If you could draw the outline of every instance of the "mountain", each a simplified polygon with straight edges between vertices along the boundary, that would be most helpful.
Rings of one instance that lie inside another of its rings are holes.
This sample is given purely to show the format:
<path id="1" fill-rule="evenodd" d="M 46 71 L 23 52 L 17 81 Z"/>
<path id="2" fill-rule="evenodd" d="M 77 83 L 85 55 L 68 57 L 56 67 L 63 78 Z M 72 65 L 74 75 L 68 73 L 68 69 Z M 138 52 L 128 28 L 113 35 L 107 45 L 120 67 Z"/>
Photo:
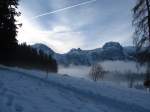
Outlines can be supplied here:
<path id="1" fill-rule="evenodd" d="M 74 65 L 87 65 L 85 66 L 91 65 L 95 63 L 97 63 L 101 61 L 108 60 L 134 60 L 135 50 L 135 48 L 131 46 L 126 47 L 122 47 L 118 42 L 107 42 L 102 48 L 98 48 L 93 50 L 83 50 L 79 48 L 77 49 L 71 49 L 68 53 L 62 54 L 55 53 L 53 50 L 46 46 L 42 44 L 36 44 L 32 47 L 37 49 L 37 51 L 41 50 L 45 53 L 51 55 L 56 59 L 59 64 L 67 66 L 71 64 Z"/>
<path id="2" fill-rule="evenodd" d="M 46 54 L 49 55 L 53 55 L 55 53 L 52 49 L 45 45 L 40 43 L 32 45 L 32 49 L 33 48 L 37 49 L 38 53 L 40 51 L 42 51 Z"/>

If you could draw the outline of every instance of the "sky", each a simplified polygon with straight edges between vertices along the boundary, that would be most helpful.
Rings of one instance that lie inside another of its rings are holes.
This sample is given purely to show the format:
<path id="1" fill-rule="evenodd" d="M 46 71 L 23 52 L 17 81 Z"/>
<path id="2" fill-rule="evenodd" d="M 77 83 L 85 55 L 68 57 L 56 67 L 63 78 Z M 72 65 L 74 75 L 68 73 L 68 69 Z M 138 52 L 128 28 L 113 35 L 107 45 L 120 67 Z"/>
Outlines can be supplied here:
<path id="1" fill-rule="evenodd" d="M 18 19 L 23 25 L 19 30 L 17 38 L 20 44 L 24 42 L 31 45 L 37 43 L 42 43 L 50 47 L 56 52 L 60 53 L 64 53 L 68 52 L 71 48 L 91 49 L 102 47 L 105 43 L 111 41 L 120 42 L 123 46 L 127 46 L 132 45 L 132 37 L 134 29 L 132 26 L 132 14 L 131 10 L 134 5 L 134 0 L 20 0 L 19 10 L 22 14 Z"/>

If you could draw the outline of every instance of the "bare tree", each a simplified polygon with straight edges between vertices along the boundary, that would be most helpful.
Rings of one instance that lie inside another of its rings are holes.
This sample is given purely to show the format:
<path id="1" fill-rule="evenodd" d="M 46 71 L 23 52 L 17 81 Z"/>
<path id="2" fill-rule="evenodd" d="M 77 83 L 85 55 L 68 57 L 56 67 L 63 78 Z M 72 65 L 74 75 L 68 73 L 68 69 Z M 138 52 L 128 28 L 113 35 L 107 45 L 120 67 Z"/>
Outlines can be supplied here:
<path id="1" fill-rule="evenodd" d="M 136 3 L 135 7 L 133 9 L 133 26 L 135 26 L 134 41 L 134 43 L 137 47 L 139 49 L 148 42 L 148 45 L 150 45 L 150 0 L 137 0 Z"/>
<path id="2" fill-rule="evenodd" d="M 129 69 L 126 73 L 126 76 L 128 83 L 129 88 L 133 88 L 135 81 L 136 74 L 131 72 Z"/>
<path id="3" fill-rule="evenodd" d="M 150 93 L 150 68 L 149 70 L 150 66 L 150 63 L 147 63 L 147 68 L 145 76 L 144 84 L 144 88 L 145 86 Z"/>
<path id="4" fill-rule="evenodd" d="M 143 62 L 149 63 L 148 64 L 147 69 L 149 70 L 150 68 L 150 54 L 149 50 L 150 46 L 150 0 L 137 0 L 135 7 L 133 9 L 133 25 L 135 26 L 134 41 L 135 46 L 136 44 L 137 50 L 138 52 L 143 46 L 148 48 L 143 52 L 142 53 L 140 52 L 137 53 L 137 59 Z M 147 82 L 150 82 L 150 72 L 149 72 L 146 74 L 146 78 L 144 82 L 144 86 L 146 84 L 147 86 Z"/>
<path id="5" fill-rule="evenodd" d="M 89 74 L 89 76 L 93 79 L 91 80 L 97 81 L 99 79 L 103 79 L 104 75 L 105 72 L 103 68 L 100 64 L 97 64 L 92 66 L 90 71 Z"/>

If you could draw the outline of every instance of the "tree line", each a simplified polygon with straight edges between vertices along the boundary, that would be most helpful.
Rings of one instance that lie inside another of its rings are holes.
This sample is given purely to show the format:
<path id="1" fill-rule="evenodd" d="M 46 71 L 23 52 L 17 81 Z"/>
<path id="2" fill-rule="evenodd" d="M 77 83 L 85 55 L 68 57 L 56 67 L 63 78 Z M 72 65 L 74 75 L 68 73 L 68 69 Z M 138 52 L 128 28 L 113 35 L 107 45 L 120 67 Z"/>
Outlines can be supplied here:
<path id="1" fill-rule="evenodd" d="M 21 24 L 17 24 L 16 21 L 15 17 L 20 16 L 21 13 L 17 11 L 18 7 L 19 3 L 18 5 L 19 0 L 0 0 L 0 64 L 3 64 L 9 66 L 16 66 L 32 68 L 40 69 L 49 71 L 53 72 L 57 72 L 57 64 L 56 60 L 52 58 L 52 57 L 45 54 L 41 51 L 38 52 L 30 46 L 25 44 L 20 44 L 19 46 L 17 39 L 16 40 L 17 32 L 18 28 L 22 25 Z"/>

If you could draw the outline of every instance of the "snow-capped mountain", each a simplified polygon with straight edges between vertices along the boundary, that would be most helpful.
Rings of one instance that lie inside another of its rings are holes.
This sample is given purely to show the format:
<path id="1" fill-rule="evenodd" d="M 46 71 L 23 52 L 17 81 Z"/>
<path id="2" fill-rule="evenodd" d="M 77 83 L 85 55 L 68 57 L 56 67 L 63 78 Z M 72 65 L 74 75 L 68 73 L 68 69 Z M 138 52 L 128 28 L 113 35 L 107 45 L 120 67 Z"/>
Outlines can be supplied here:
<path id="1" fill-rule="evenodd" d="M 49 55 L 53 55 L 54 53 L 54 51 L 52 49 L 45 45 L 40 43 L 32 45 L 32 49 L 33 48 L 37 49 L 38 53 L 39 51 L 43 51 L 45 54 Z"/>
<path id="2" fill-rule="evenodd" d="M 33 45 L 33 48 L 36 48 L 38 51 L 41 50 L 45 53 L 53 56 L 53 58 L 55 58 L 59 64 L 66 65 L 66 66 L 71 64 L 74 65 L 91 65 L 95 63 L 97 63 L 101 61 L 108 60 L 134 60 L 135 48 L 131 46 L 126 47 L 122 47 L 118 42 L 107 42 L 102 48 L 98 48 L 93 50 L 81 50 L 80 48 L 76 49 L 71 49 L 68 53 L 62 54 L 55 53 L 53 50 L 46 46 L 42 44 L 37 44 Z"/>

